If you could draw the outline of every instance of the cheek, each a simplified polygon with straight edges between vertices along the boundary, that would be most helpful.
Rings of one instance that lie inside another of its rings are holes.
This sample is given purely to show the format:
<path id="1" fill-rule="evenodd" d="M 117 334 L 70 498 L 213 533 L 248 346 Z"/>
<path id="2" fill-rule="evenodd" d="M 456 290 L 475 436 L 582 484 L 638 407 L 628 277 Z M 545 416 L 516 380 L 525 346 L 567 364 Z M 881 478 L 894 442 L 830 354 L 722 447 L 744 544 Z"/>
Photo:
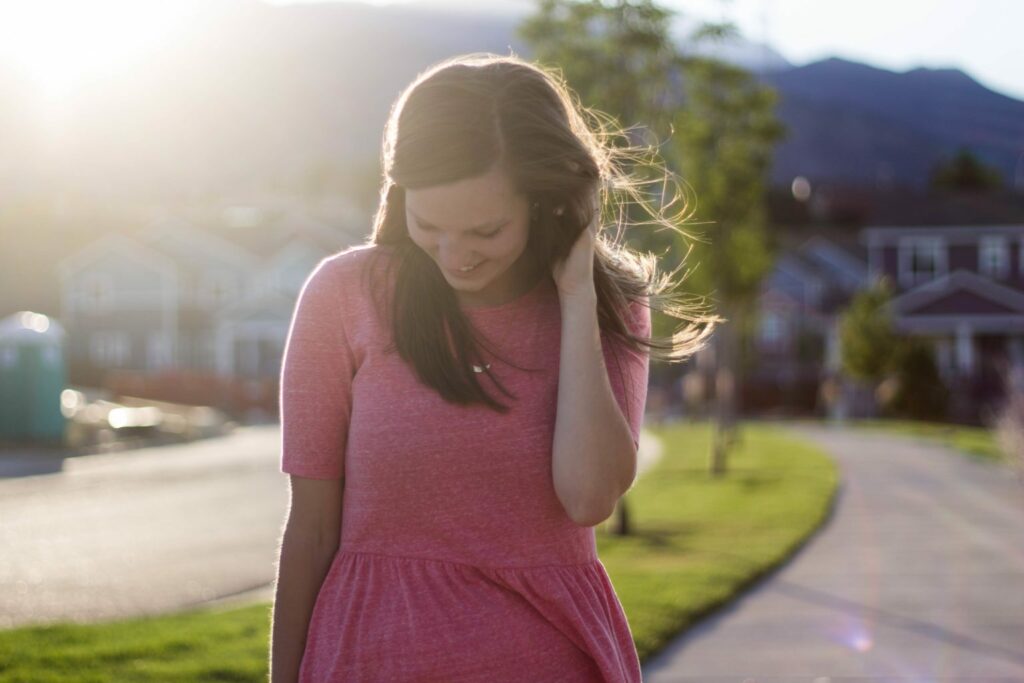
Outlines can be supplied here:
<path id="1" fill-rule="evenodd" d="M 488 255 L 496 260 L 515 260 L 526 243 L 517 236 L 513 235 L 494 240 L 492 244 L 485 246 L 480 252 Z"/>
<path id="2" fill-rule="evenodd" d="M 528 242 L 529 233 L 527 226 L 523 227 L 510 235 L 507 244 L 506 249 L 511 252 L 517 257 L 525 250 Z"/>
<path id="3" fill-rule="evenodd" d="M 436 249 L 431 238 L 418 233 L 417 231 L 409 230 L 408 233 L 411 241 L 424 251 L 432 252 Z"/>

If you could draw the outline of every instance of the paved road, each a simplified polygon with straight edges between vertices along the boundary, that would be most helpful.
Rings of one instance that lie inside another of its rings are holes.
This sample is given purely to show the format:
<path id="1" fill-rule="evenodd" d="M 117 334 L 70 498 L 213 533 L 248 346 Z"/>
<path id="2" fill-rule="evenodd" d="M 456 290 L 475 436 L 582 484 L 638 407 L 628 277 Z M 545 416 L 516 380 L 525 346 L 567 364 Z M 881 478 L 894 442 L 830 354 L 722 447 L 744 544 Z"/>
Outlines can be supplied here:
<path id="1" fill-rule="evenodd" d="M 279 429 L 273 425 L 241 428 L 228 437 L 115 453 L 66 458 L 58 472 L 0 480 L 0 628 L 59 620 L 88 622 L 175 610 L 260 586 L 273 581 L 278 537 L 287 504 L 287 479 L 278 471 Z"/>
<path id="2" fill-rule="evenodd" d="M 644 679 L 647 683 L 748 681 L 755 683 L 772 681 L 830 683 L 841 681 L 1007 681 L 1024 682 L 1024 485 L 1012 468 L 978 462 L 944 448 L 888 435 L 801 425 L 792 429 L 822 444 L 841 467 L 841 484 L 833 516 L 791 562 L 719 613 L 708 618 L 644 666 Z"/>

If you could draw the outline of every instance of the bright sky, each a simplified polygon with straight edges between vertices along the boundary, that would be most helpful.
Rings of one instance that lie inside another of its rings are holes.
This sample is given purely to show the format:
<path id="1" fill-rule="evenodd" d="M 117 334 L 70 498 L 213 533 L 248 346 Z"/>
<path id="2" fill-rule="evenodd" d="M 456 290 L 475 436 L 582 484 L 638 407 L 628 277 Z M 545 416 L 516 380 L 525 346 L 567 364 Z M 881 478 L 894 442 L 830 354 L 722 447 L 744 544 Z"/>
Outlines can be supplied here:
<path id="1" fill-rule="evenodd" d="M 1024 0 L 662 0 L 666 6 L 696 18 L 719 18 L 724 15 L 734 21 L 748 39 L 769 44 L 797 66 L 833 55 L 900 72 L 917 67 L 958 67 L 989 88 L 1024 100 L 1024 12 Z M 374 4 L 432 4 L 463 7 L 479 11 L 482 6 L 504 14 L 530 12 L 535 1 L 529 0 L 365 0 Z M 268 0 L 279 4 L 294 0 Z"/>
<path id="2" fill-rule="evenodd" d="M 726 12 L 746 36 L 758 42 L 767 42 L 793 63 L 802 64 L 830 56 L 838 56 L 898 71 L 919 67 L 959 67 L 987 87 L 1024 100 L 1024 0 L 801 0 L 733 0 L 727 4 Z M 722 16 L 722 3 L 716 0 L 672 0 L 669 4 L 680 11 L 714 17 Z"/>
<path id="3" fill-rule="evenodd" d="M 770 44 L 795 65 L 834 55 L 900 71 L 920 66 L 961 68 L 988 87 L 1024 100 L 1024 0 L 770 0 L 663 0 L 666 4 L 693 17 L 731 17 L 749 39 Z M 15 63 L 56 100 L 75 90 L 87 87 L 90 79 L 134 64 L 151 52 L 168 47 L 176 29 L 191 18 L 200 0 L 0 0 L 0 60 Z M 531 11 L 532 0 L 369 0 L 376 4 L 434 4 L 519 15 Z M 266 0 L 280 5 L 294 0 Z"/>

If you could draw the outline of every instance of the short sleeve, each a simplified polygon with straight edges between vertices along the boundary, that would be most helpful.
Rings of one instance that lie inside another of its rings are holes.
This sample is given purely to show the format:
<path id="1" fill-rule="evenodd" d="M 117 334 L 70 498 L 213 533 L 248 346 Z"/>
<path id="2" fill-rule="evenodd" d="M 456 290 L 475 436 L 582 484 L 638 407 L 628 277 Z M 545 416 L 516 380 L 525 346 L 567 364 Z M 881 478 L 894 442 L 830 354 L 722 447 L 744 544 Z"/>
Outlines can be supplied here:
<path id="1" fill-rule="evenodd" d="M 637 352 L 627 347 L 620 341 L 609 335 L 602 340 L 605 363 L 613 393 L 633 435 L 634 445 L 638 445 L 640 432 L 643 422 L 648 387 L 649 355 L 646 349 Z M 650 339 L 651 331 L 651 313 L 649 307 L 640 302 L 631 302 L 625 322 L 634 335 Z"/>
<path id="2" fill-rule="evenodd" d="M 325 259 L 308 276 L 300 292 L 293 314 L 284 350 L 280 380 L 279 402 L 281 427 L 281 453 L 280 468 L 282 472 L 315 479 L 340 479 L 344 472 L 344 457 L 351 411 L 351 388 L 355 365 L 343 324 L 345 308 L 341 295 L 343 289 L 333 272 L 331 262 Z"/>

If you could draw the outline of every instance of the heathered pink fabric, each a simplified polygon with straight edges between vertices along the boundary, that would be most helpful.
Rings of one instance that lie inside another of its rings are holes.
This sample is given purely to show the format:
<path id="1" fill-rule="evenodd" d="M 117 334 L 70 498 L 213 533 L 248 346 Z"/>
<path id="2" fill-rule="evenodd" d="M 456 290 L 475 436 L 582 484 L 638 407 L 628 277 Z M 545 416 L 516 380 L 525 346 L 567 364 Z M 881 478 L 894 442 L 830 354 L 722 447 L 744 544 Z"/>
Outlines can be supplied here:
<path id="1" fill-rule="evenodd" d="M 376 313 L 363 272 L 372 255 L 391 258 L 388 247 L 358 246 L 322 260 L 307 279 L 295 309 L 285 350 L 281 384 L 282 472 L 327 480 L 345 475 L 340 546 L 321 587 L 311 616 L 300 681 L 479 682 L 640 682 L 640 666 L 627 619 L 596 549 L 594 528 L 576 525 L 566 514 L 553 488 L 551 460 L 557 396 L 561 313 L 555 283 L 547 277 L 530 292 L 502 306 L 465 309 L 472 322 L 514 363 L 537 371 L 518 370 L 488 355 L 493 371 L 518 398 L 504 416 L 482 406 L 453 406 L 417 380 L 412 369 L 387 347 L 391 337 L 386 321 Z M 647 389 L 648 359 L 602 337 L 611 386 L 636 439 L 639 435 Z M 650 335 L 650 310 L 636 303 L 630 308 L 632 330 Z M 483 374 L 485 386 L 502 398 Z"/>

